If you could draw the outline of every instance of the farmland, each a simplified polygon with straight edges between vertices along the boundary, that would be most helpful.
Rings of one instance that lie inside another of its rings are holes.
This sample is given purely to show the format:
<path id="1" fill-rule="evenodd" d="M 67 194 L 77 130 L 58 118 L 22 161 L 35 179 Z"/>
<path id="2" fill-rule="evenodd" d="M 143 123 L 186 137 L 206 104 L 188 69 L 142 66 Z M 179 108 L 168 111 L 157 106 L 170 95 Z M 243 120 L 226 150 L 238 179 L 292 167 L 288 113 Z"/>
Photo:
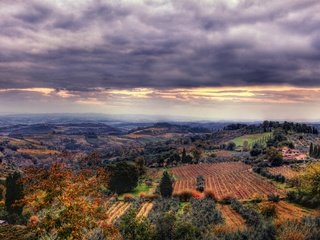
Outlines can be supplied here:
<path id="1" fill-rule="evenodd" d="M 249 145 L 252 145 L 257 142 L 265 142 L 271 135 L 271 133 L 260 133 L 256 134 L 250 134 L 244 135 L 240 137 L 235 138 L 230 141 L 234 142 L 236 145 L 237 146 L 242 146 L 245 141 L 247 141 Z"/>
<path id="2" fill-rule="evenodd" d="M 153 203 L 149 202 L 144 202 L 146 203 L 143 203 L 139 210 L 137 214 L 137 218 L 141 218 L 142 217 L 146 218 L 151 210 L 153 206 Z"/>
<path id="3" fill-rule="evenodd" d="M 279 174 L 283 175 L 286 179 L 292 179 L 300 175 L 301 175 L 301 169 L 294 168 L 291 166 L 282 166 L 278 167 L 268 168 L 268 171 L 275 175 Z"/>
<path id="4" fill-rule="evenodd" d="M 196 186 L 196 178 L 199 174 L 205 177 L 205 190 L 212 191 L 218 200 L 222 200 L 227 197 L 234 197 L 243 200 L 251 199 L 257 196 L 265 198 L 270 194 L 274 194 L 283 195 L 282 191 L 277 189 L 274 185 L 266 181 L 251 171 L 249 166 L 242 163 L 234 162 L 225 162 L 225 163 L 194 165 L 184 166 L 172 169 L 172 172 L 177 179 L 174 185 L 174 193 L 177 194 L 186 190 L 195 190 Z"/>
<path id="5" fill-rule="evenodd" d="M 217 207 L 222 214 L 222 215 L 224 219 L 224 224 L 230 229 L 234 231 L 238 230 L 242 230 L 246 227 L 245 222 L 243 218 L 228 205 L 218 205 Z"/>
<path id="6" fill-rule="evenodd" d="M 98 129 L 82 127 L 76 131 L 77 127 L 51 127 L 60 131 L 40 134 L 31 134 L 32 126 L 28 127 L 26 137 L 21 134 L 0 137 L 0 153 L 1 197 L 6 189 L 6 177 L 13 176 L 17 169 L 25 174 L 22 177 L 25 188 L 26 211 L 31 211 L 31 216 L 22 214 L 30 219 L 24 219 L 26 226 L 31 226 L 31 230 L 43 237 L 58 231 L 63 240 L 66 232 L 75 239 L 87 239 L 83 235 L 101 228 L 106 232 L 112 229 L 123 234 L 133 231 L 135 227 L 149 230 L 161 235 L 161 230 L 167 222 L 178 237 L 173 239 L 190 239 L 179 234 L 207 233 L 215 235 L 213 239 L 219 239 L 238 234 L 263 234 L 262 226 L 271 223 L 275 226 L 281 226 L 290 221 L 303 221 L 305 216 L 315 217 L 319 216 L 316 207 L 317 196 L 299 191 L 298 181 L 286 181 L 280 182 L 262 175 L 257 169 L 264 169 L 272 175 L 283 175 L 287 179 L 300 178 L 301 170 L 315 165 L 318 159 L 312 159 L 306 164 L 302 161 L 279 161 L 279 166 L 274 166 L 268 152 L 271 148 L 278 152 L 289 144 L 286 132 L 270 137 L 269 146 L 260 143 L 255 155 L 251 154 L 252 146 L 239 151 L 239 148 L 228 148 L 229 141 L 237 138 L 239 142 L 248 141 L 250 145 L 255 141 L 265 141 L 269 133 L 263 135 L 259 126 L 256 134 L 252 134 L 254 128 L 250 126 L 250 132 L 245 129 L 225 130 L 209 133 L 200 128 L 200 132 L 195 134 L 196 128 L 177 125 L 159 124 L 147 126 L 143 125 L 138 129 L 111 135 L 98 133 Z M 274 209 L 275 213 L 270 220 L 265 214 L 265 210 Z M 314 143 L 318 143 L 318 136 L 303 135 L 303 139 L 315 139 Z M 305 148 L 289 148 L 304 154 L 308 154 Z M 0 203 L 0 210 L 7 214 L 3 199 Z M 303 143 L 299 136 L 293 137 L 289 139 L 299 139 Z M 123 239 L 133 239 L 124 234 Z M 3 234 L 10 234 L 6 229 Z"/>
<path id="7" fill-rule="evenodd" d="M 114 223 L 117 219 L 123 215 L 131 206 L 131 203 L 119 201 L 120 202 L 117 202 L 110 207 L 106 213 L 107 217 L 107 222 L 110 224 Z"/>
<path id="8" fill-rule="evenodd" d="M 312 216 L 320 216 L 320 212 L 316 210 L 312 210 L 303 208 L 296 205 L 292 203 L 290 203 L 283 201 L 281 201 L 277 203 L 268 203 L 269 205 L 274 206 L 276 211 L 276 215 L 275 220 L 277 221 L 296 220 L 302 219 L 303 217 Z M 259 206 L 262 206 L 266 203 L 260 203 Z"/>

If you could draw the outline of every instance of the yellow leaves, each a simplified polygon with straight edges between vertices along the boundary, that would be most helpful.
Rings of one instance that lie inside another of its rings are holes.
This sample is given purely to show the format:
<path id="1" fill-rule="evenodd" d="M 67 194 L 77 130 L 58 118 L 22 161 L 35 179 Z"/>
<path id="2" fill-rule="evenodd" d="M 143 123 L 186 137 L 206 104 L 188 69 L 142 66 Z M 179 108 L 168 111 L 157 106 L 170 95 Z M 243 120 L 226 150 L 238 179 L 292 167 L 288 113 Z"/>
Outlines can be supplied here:
<path id="1" fill-rule="evenodd" d="M 305 168 L 304 172 L 300 178 L 299 176 L 299 183 L 302 188 L 302 190 L 306 191 L 310 191 L 314 194 L 320 194 L 320 163 L 312 163 Z"/>
<path id="2" fill-rule="evenodd" d="M 24 180 L 26 187 L 24 202 L 26 203 L 27 207 L 34 216 L 30 220 L 30 224 L 37 232 L 45 232 L 56 231 L 62 239 L 81 239 L 84 229 L 89 227 L 93 228 L 98 226 L 98 221 L 106 221 L 105 211 L 108 206 L 104 204 L 106 201 L 100 191 L 101 186 L 106 184 L 107 176 L 103 170 L 74 172 L 62 165 L 55 164 L 49 170 L 41 169 L 27 169 Z"/>

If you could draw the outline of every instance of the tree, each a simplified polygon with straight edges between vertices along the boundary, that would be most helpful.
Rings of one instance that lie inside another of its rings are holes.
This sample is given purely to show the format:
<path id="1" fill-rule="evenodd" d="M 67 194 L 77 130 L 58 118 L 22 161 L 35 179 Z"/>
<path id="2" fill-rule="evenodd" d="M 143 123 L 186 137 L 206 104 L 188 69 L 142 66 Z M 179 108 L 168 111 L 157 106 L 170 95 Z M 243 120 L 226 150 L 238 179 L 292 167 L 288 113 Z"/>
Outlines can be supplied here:
<path id="1" fill-rule="evenodd" d="M 156 232 L 155 239 L 160 240 L 172 240 L 174 236 L 174 228 L 176 220 L 176 217 L 174 213 L 172 212 L 168 212 L 158 217 L 157 221 L 155 225 L 156 229 Z"/>
<path id="2" fill-rule="evenodd" d="M 137 219 L 136 217 L 137 211 L 133 209 L 132 209 L 122 217 L 119 225 L 119 229 L 123 238 L 123 239 L 130 240 L 151 240 L 153 235 L 152 227 L 150 223 L 147 220 L 143 219 Z"/>
<path id="3" fill-rule="evenodd" d="M 176 221 L 174 233 L 174 239 L 181 240 L 198 240 L 203 239 L 201 232 L 201 230 L 193 224 L 189 222 L 181 221 Z"/>
<path id="4" fill-rule="evenodd" d="M 254 157 L 259 155 L 261 154 L 263 150 L 261 145 L 257 143 L 255 143 L 252 148 L 250 152 L 250 155 Z"/>
<path id="5" fill-rule="evenodd" d="M 278 166 L 282 165 L 283 159 L 281 152 L 279 152 L 276 148 L 272 147 L 267 150 L 268 161 L 271 163 L 272 166 Z"/>
<path id="6" fill-rule="evenodd" d="M 197 175 L 196 184 L 196 190 L 200 192 L 203 192 L 204 190 L 205 184 L 205 180 L 203 176 L 199 175 L 198 177 Z"/>
<path id="7" fill-rule="evenodd" d="M 314 151 L 314 147 L 312 142 L 311 142 L 309 150 L 309 156 L 313 156 Z"/>
<path id="8" fill-rule="evenodd" d="M 243 151 L 247 152 L 248 150 L 249 152 L 249 145 L 248 141 L 244 141 L 243 144 L 243 148 L 242 146 Z"/>
<path id="9" fill-rule="evenodd" d="M 161 196 L 164 197 L 171 197 L 173 190 L 173 183 L 171 177 L 167 171 L 166 170 L 163 174 L 159 187 Z"/>
<path id="10" fill-rule="evenodd" d="M 186 152 L 185 148 L 183 148 L 182 155 L 181 159 L 182 163 L 186 163 Z"/>
<path id="11" fill-rule="evenodd" d="M 140 156 L 141 157 L 137 157 L 135 160 L 135 164 L 138 170 L 140 176 L 145 174 L 145 161 L 144 157 Z"/>
<path id="12" fill-rule="evenodd" d="M 6 184 L 5 182 L 6 187 L 6 191 L 5 202 L 6 210 L 11 214 L 15 214 L 13 213 L 20 215 L 22 214 L 23 206 L 18 202 L 23 199 L 23 185 L 21 179 L 21 174 L 17 172 L 13 172 L 15 173 L 9 175 L 6 179 Z"/>
<path id="13" fill-rule="evenodd" d="M 137 168 L 135 165 L 124 162 L 120 162 L 120 163 L 113 164 L 106 167 L 107 172 L 109 175 L 109 189 L 113 192 L 120 193 L 129 192 L 135 188 L 137 186 L 139 177 L 139 173 Z"/>
<path id="14" fill-rule="evenodd" d="M 201 156 L 201 152 L 197 149 L 195 147 L 192 151 L 192 154 L 194 158 L 195 163 L 199 162 Z"/>
<path id="15" fill-rule="evenodd" d="M 180 162 L 181 160 L 180 155 L 176 152 L 175 152 L 167 159 L 167 163 L 170 164 L 176 164 Z"/>
<path id="16" fill-rule="evenodd" d="M 234 151 L 236 147 L 236 144 L 234 142 L 230 142 L 228 143 L 226 148 L 228 149 L 226 150 L 233 151 Z"/>

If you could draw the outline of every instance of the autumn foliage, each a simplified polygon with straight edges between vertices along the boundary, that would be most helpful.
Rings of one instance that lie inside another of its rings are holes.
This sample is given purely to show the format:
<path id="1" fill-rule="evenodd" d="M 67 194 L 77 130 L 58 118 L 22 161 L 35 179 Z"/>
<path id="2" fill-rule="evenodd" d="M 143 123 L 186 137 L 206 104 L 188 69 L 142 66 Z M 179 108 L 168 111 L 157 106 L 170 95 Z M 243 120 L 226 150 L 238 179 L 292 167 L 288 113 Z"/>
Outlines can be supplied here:
<path id="1" fill-rule="evenodd" d="M 43 169 L 31 168 L 26 170 L 25 178 L 23 179 L 25 186 L 25 195 L 24 202 L 26 206 L 25 211 L 31 215 L 29 222 L 30 227 L 34 229 L 39 235 L 55 232 L 61 239 L 80 239 L 85 234 L 84 231 L 88 231 L 95 228 L 100 227 L 109 228 L 108 232 L 112 232 L 109 225 L 105 223 L 107 221 L 105 211 L 109 207 L 108 202 L 102 191 L 107 179 L 105 171 L 101 170 L 76 172 L 71 170 L 60 164 L 56 164 L 48 169 Z"/>

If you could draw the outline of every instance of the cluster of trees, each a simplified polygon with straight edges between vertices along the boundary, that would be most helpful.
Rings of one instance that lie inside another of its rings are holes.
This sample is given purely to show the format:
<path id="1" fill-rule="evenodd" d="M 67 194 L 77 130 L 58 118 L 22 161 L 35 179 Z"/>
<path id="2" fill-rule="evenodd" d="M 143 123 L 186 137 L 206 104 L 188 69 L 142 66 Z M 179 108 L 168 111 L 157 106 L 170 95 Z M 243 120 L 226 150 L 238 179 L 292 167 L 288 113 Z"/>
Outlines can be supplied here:
<path id="1" fill-rule="evenodd" d="M 261 224 L 263 220 L 260 214 L 256 211 L 251 208 L 245 207 L 243 204 L 236 200 L 235 199 L 231 199 L 231 207 L 243 217 L 246 222 L 249 226 L 257 226 Z"/>
<path id="2" fill-rule="evenodd" d="M 277 121 L 264 121 L 261 125 L 265 132 L 269 132 L 273 129 L 281 128 L 282 129 L 286 132 L 288 132 L 305 133 L 318 134 L 318 132 L 317 128 L 308 125 L 304 123 L 298 123 L 283 121 L 285 122 L 281 123 Z"/>
<path id="3" fill-rule="evenodd" d="M 293 146 L 289 143 L 284 131 L 280 130 L 281 129 L 277 129 L 273 132 L 273 136 L 267 140 L 267 147 L 278 147 L 287 145 L 291 145 L 288 147 L 294 148 L 294 146 L 292 147 Z"/>
<path id="4" fill-rule="evenodd" d="M 234 151 L 236 148 L 236 144 L 233 142 L 231 141 L 226 144 L 224 143 L 220 145 L 220 149 L 222 149 L 230 151 Z"/>
<path id="5" fill-rule="evenodd" d="M 6 180 L 6 190 L 5 205 L 8 213 L 7 220 L 11 221 L 13 215 L 20 215 L 18 221 L 13 223 L 28 223 L 31 231 L 36 235 L 35 239 L 42 239 L 52 237 L 49 239 L 82 239 L 86 232 L 93 228 L 98 227 L 100 221 L 106 221 L 106 215 L 99 212 L 106 212 L 106 207 L 103 203 L 104 196 L 103 191 L 106 187 L 107 177 L 105 170 L 101 169 L 93 171 L 74 171 L 61 164 L 55 164 L 47 169 L 34 167 L 25 169 L 23 176 L 18 173 L 14 173 L 8 176 Z M 28 211 L 21 211 L 24 209 Z"/>
<path id="6" fill-rule="evenodd" d="M 187 153 L 185 147 L 183 150 L 181 154 L 176 150 L 176 145 L 167 143 L 161 143 L 153 144 L 155 143 L 150 143 L 145 146 L 144 156 L 146 160 L 146 164 L 149 166 L 154 166 L 158 167 L 163 166 L 170 166 L 175 165 L 181 163 L 196 163 L 200 160 L 201 153 L 198 149 L 194 148 L 190 153 Z"/>
<path id="7" fill-rule="evenodd" d="M 267 156 L 267 158 L 269 162 L 271 165 L 272 166 L 281 166 L 283 162 L 283 158 L 282 154 L 277 148 L 273 147 L 269 148 L 268 148 L 266 152 Z"/>
<path id="8" fill-rule="evenodd" d="M 21 173 L 17 172 L 15 172 L 8 175 L 5 182 L 6 193 L 5 198 L 5 207 L 6 211 L 5 216 L 2 216 L 10 223 L 15 223 L 22 222 L 25 220 L 21 217 L 24 205 L 22 199 L 23 201 L 24 195 L 24 190 L 21 175 Z"/>
<path id="9" fill-rule="evenodd" d="M 276 129 L 281 129 L 287 132 L 305 133 L 318 134 L 318 130 L 316 127 L 310 126 L 304 123 L 298 123 L 283 121 L 285 122 L 271 121 L 265 121 L 258 125 L 250 125 L 239 123 L 227 125 L 224 129 L 225 130 L 234 130 L 245 129 L 248 133 L 259 132 L 270 132 Z"/>
<path id="10" fill-rule="evenodd" d="M 315 163 L 307 166 L 304 170 L 304 174 L 298 177 L 294 182 L 294 186 L 297 187 L 298 191 L 293 191 L 288 193 L 288 199 L 291 201 L 299 203 L 308 207 L 319 207 L 320 205 L 320 163 Z"/>
<path id="11" fill-rule="evenodd" d="M 309 156 L 315 158 L 320 158 L 320 146 L 318 145 L 314 145 L 312 142 L 310 145 L 309 152 Z"/>
<path id="12" fill-rule="evenodd" d="M 225 127 L 224 126 L 224 130 L 236 130 L 240 129 L 245 128 L 249 125 L 246 124 L 236 123 L 232 124 L 230 124 Z"/>
<path id="13" fill-rule="evenodd" d="M 269 172 L 266 168 L 259 167 L 255 167 L 254 166 L 253 171 L 263 176 L 276 181 L 279 182 L 284 183 L 286 179 L 285 178 L 282 174 L 277 174 L 275 175 Z"/>
<path id="14" fill-rule="evenodd" d="M 258 156 L 263 153 L 264 149 L 264 148 L 261 144 L 257 143 L 255 143 L 250 151 L 250 155 L 254 157 Z"/>

